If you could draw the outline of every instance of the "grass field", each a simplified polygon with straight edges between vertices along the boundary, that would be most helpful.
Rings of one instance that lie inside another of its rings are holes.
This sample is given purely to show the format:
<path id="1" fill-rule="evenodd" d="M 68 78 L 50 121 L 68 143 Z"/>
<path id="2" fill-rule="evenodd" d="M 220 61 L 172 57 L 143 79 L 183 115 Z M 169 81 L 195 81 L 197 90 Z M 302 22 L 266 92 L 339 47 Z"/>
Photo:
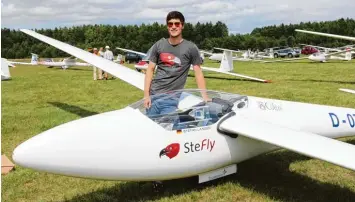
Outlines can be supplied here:
<path id="1" fill-rule="evenodd" d="M 218 180 L 198 185 L 196 178 L 166 181 L 166 191 L 159 193 L 152 192 L 150 183 L 106 181 L 75 178 L 37 172 L 20 167 L 8 174 L 2 177 L 2 201 L 14 202 L 21 201 L 178 201 L 355 201 L 355 172 L 319 160 L 313 159 L 285 150 L 279 150 L 244 162 L 238 165 L 238 173 Z M 143 97 L 143 93 L 134 87 L 120 80 L 94 81 L 92 77 L 92 70 L 88 68 L 73 67 L 64 71 L 58 68 L 48 68 L 41 66 L 19 66 L 10 69 L 12 80 L 1 82 L 2 98 L 2 133 L 1 152 L 11 158 L 13 149 L 22 142 L 43 131 L 67 122 L 87 116 L 122 108 Z M 215 73 L 205 73 L 208 89 L 262 97 L 355 108 L 355 95 L 338 91 L 338 88 L 350 88 L 355 89 L 355 61 L 346 62 L 313 63 L 308 61 L 303 62 L 266 64 L 246 62 L 235 62 L 235 72 L 274 81 L 268 84 L 253 82 Z M 196 88 L 194 77 L 191 71 L 185 88 Z M 355 144 L 355 138 L 342 138 L 349 143 Z M 207 61 L 207 66 L 216 66 L 220 64 Z"/>

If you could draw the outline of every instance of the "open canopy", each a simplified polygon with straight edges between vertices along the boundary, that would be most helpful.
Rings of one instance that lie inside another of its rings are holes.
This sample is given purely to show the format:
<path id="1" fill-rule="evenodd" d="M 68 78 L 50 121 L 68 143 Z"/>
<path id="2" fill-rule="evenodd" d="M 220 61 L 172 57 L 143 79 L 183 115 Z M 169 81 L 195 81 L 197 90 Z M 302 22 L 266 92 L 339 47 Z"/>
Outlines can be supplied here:
<path id="1" fill-rule="evenodd" d="M 175 130 L 199 127 L 208 126 L 214 124 L 224 116 L 230 113 L 236 107 L 240 108 L 247 107 L 247 97 L 235 94 L 224 93 L 215 91 L 205 91 L 210 101 L 205 102 L 202 97 L 202 90 L 197 90 L 180 90 L 172 91 L 151 96 L 152 103 L 150 108 L 146 109 L 144 106 L 144 99 L 141 100 L 129 106 L 140 111 L 145 115 L 163 127 L 168 130 Z"/>

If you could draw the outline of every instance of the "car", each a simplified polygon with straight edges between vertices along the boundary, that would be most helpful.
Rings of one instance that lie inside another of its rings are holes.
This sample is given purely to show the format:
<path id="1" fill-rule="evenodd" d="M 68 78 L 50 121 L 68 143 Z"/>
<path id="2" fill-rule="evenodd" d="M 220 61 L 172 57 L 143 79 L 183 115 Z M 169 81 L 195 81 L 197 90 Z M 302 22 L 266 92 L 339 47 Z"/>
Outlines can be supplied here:
<path id="1" fill-rule="evenodd" d="M 276 51 L 283 49 L 290 48 L 286 46 L 281 46 L 279 47 L 275 47 L 269 48 L 269 50 Z"/>
<path id="2" fill-rule="evenodd" d="M 301 53 L 302 49 L 297 47 L 292 49 L 295 51 L 298 56 L 295 57 L 297 57 L 301 55 Z"/>
<path id="3" fill-rule="evenodd" d="M 130 63 L 134 62 L 137 63 L 142 60 L 143 56 L 140 55 L 135 53 L 129 52 L 127 52 L 125 56 L 125 61 L 126 63 Z"/>
<path id="4" fill-rule="evenodd" d="M 302 54 L 307 55 L 319 52 L 319 50 L 313 47 L 309 46 L 304 46 L 301 52 Z"/>
<path id="5" fill-rule="evenodd" d="M 282 57 L 282 58 L 286 57 L 286 56 L 290 58 L 294 57 L 298 57 L 300 56 L 300 52 L 291 48 L 288 48 L 284 49 L 276 50 L 274 53 L 274 58 Z"/>

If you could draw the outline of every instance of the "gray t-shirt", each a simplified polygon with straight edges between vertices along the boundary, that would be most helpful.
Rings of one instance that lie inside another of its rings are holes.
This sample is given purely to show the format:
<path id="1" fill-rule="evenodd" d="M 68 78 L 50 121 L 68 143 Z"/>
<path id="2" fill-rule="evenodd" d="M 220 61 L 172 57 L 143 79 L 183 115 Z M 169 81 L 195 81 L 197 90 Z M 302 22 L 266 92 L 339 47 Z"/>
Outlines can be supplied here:
<path id="1" fill-rule="evenodd" d="M 150 57 L 149 60 L 157 64 L 157 68 L 153 79 L 151 85 L 150 94 L 153 95 L 157 93 L 161 93 L 173 90 L 183 89 L 186 82 L 189 70 L 191 65 L 198 65 L 203 64 L 197 46 L 192 42 L 184 39 L 180 44 L 176 45 L 171 45 L 168 40 L 163 38 L 155 43 L 151 49 Z"/>

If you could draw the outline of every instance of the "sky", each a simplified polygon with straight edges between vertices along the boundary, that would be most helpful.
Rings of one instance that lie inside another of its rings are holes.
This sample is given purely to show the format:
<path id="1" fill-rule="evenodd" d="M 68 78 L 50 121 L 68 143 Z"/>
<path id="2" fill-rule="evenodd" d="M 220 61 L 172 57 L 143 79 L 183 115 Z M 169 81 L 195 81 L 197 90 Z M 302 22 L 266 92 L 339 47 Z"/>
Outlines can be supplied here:
<path id="1" fill-rule="evenodd" d="M 354 0 L 283 0 L 197 0 L 193 1 L 183 0 L 125 0 L 40 0 L 2 0 L 1 7 L 1 27 L 16 29 L 25 28 L 29 29 L 38 28 L 70 27 L 85 24 L 101 24 L 120 25 L 135 24 L 139 25 L 143 23 L 147 24 L 155 22 L 164 23 L 168 11 L 177 10 L 183 13 L 187 22 L 193 23 L 200 22 L 213 22 L 222 21 L 227 25 L 230 33 L 250 33 L 254 28 L 263 26 L 296 23 L 310 21 L 320 21 L 335 20 L 341 18 L 355 18 L 355 5 Z"/>

